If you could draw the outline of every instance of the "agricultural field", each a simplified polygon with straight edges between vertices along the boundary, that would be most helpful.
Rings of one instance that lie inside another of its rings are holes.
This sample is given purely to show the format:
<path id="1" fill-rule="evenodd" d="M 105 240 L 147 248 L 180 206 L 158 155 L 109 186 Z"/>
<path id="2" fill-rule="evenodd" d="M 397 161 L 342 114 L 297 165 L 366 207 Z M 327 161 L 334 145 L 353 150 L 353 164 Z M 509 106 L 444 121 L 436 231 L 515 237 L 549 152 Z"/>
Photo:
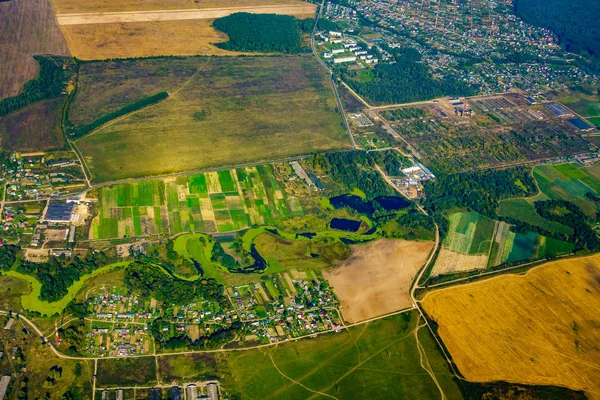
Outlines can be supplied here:
<path id="1" fill-rule="evenodd" d="M 528 106 L 518 94 L 501 96 L 468 98 L 461 101 L 451 102 L 442 99 L 438 103 L 417 107 L 406 107 L 383 111 L 379 113 L 400 136 L 413 146 L 424 162 L 437 173 L 452 173 L 484 167 L 493 167 L 505 165 L 515 162 L 544 159 L 576 154 L 589 151 L 590 145 L 580 134 L 577 129 L 541 106 L 537 105 Z"/>
<path id="2" fill-rule="evenodd" d="M 481 269 L 486 267 L 492 243 L 492 238 L 496 228 L 496 222 L 488 218 L 473 212 L 467 212 L 463 213 L 454 213 L 449 216 L 449 223 L 448 234 L 444 240 L 442 248 L 438 256 L 434 267 L 432 271 L 432 276 L 475 269 Z"/>
<path id="3" fill-rule="evenodd" d="M 379 239 L 368 244 L 352 246 L 352 256 L 340 266 L 335 267 L 331 270 L 324 270 L 323 275 L 330 283 L 336 295 L 341 300 L 341 308 L 344 320 L 352 323 L 380 316 L 395 311 L 411 307 L 412 303 L 409 293 L 411 283 L 416 273 L 425 263 L 433 244 L 432 242 L 412 242 L 401 240 L 393 240 Z"/>
<path id="4" fill-rule="evenodd" d="M 286 195 L 275 179 L 271 167 L 267 165 L 260 165 L 256 167 L 250 167 L 199 174 L 121 184 L 99 189 L 99 214 L 94 218 L 90 232 L 90 239 L 103 239 L 164 234 L 171 236 L 185 232 L 203 232 L 207 233 L 236 231 L 249 227 L 254 224 L 277 224 L 287 217 L 303 215 L 302 208 L 297 198 Z"/>
<path id="5" fill-rule="evenodd" d="M 138 358 L 120 358 L 106 359 L 98 361 L 97 378 L 97 386 L 102 387 L 135 386 L 133 385 L 144 386 L 150 386 L 157 383 L 156 380 L 157 375 L 155 357 L 140 357 Z"/>
<path id="6" fill-rule="evenodd" d="M 600 255 L 555 261 L 533 269 L 523 276 L 505 275 L 483 281 L 431 292 L 421 301 L 426 313 L 438 324 L 438 333 L 463 376 L 469 381 L 480 382 L 505 381 L 539 385 L 556 385 L 584 391 L 592 398 L 600 398 L 600 382 L 598 378 L 598 368 L 600 333 L 598 326 L 600 322 L 597 311 L 600 306 L 600 287 L 597 282 L 600 275 Z"/>
<path id="7" fill-rule="evenodd" d="M 50 0 L 20 0 L 16 1 L 0 2 L 0 61 L 2 72 L 0 76 L 0 99 L 18 94 L 25 83 L 38 75 L 38 64 L 33 58 L 34 54 L 70 55 L 68 47 L 55 20 Z"/>
<path id="8" fill-rule="evenodd" d="M 8 115 L 0 119 L 0 137 L 2 141 L 2 147 L 9 150 L 24 151 L 42 151 L 52 149 L 61 149 L 64 145 L 64 138 L 60 126 L 61 109 L 64 102 L 64 98 L 57 98 L 34 103 Z"/>
<path id="9" fill-rule="evenodd" d="M 560 165 L 544 165 L 535 167 L 533 173 L 541 192 L 550 198 L 564 200 L 572 202 L 577 205 L 587 214 L 591 216 L 595 216 L 597 209 L 594 203 L 585 197 L 586 193 L 590 193 L 597 196 L 600 195 L 600 175 L 598 175 L 598 166 L 587 167 L 583 167 L 573 164 L 562 164 Z"/>
<path id="10" fill-rule="evenodd" d="M 573 92 L 562 95 L 558 97 L 558 101 L 567 106 L 579 115 L 583 117 L 600 117 L 600 97 L 589 95 L 577 92 Z"/>
<path id="11" fill-rule="evenodd" d="M 542 200 L 539 195 L 534 197 L 526 199 L 522 198 L 516 199 L 509 199 L 500 201 L 498 215 L 505 217 L 509 217 L 543 229 L 552 232 L 569 235 L 573 233 L 572 229 L 559 223 L 542 218 L 537 212 L 533 203 L 536 200 Z"/>
<path id="12" fill-rule="evenodd" d="M 126 1 L 122 2 L 98 0 L 80 2 L 71 0 L 53 0 L 57 11 L 57 21 L 61 27 L 73 55 L 83 60 L 99 60 L 117 58 L 182 55 L 236 55 L 241 53 L 222 50 L 214 45 L 228 40 L 227 36 L 211 27 L 213 20 L 239 12 L 284 14 L 302 18 L 314 17 L 316 8 L 314 4 L 297 0 L 273 0 L 267 4 L 257 0 L 237 0 L 197 2 L 177 0 L 172 2 L 157 0 L 146 2 Z"/>
<path id="13" fill-rule="evenodd" d="M 94 180 L 99 182 L 125 178 L 136 177 L 270 160 L 318 151 L 349 148 L 350 144 L 341 122 L 343 117 L 337 112 L 335 100 L 326 75 L 312 56 L 289 57 L 195 58 L 187 60 L 194 73 L 164 101 L 119 119 L 76 141 L 76 145 L 86 158 Z M 128 63 L 118 69 L 119 93 L 136 82 L 123 80 L 133 66 L 144 66 L 143 61 L 135 64 Z M 181 60 L 163 59 L 161 64 L 167 71 Z M 151 67 L 156 67 L 156 60 L 148 60 Z M 165 89 L 156 86 L 152 94 Z M 107 77 L 105 84 L 110 84 L 113 78 Z M 80 109 L 93 106 L 79 104 Z"/>

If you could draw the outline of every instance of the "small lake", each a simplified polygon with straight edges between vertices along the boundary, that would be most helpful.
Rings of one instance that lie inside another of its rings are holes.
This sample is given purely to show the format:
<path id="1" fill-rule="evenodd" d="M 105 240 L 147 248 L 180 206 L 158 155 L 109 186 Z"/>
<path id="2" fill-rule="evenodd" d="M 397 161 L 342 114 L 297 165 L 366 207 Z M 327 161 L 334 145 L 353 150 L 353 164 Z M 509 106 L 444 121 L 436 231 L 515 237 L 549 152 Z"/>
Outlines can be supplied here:
<path id="1" fill-rule="evenodd" d="M 341 218 L 333 218 L 330 223 L 330 228 L 343 231 L 352 232 L 357 232 L 361 225 L 361 221 L 347 219 Z"/>
<path id="2" fill-rule="evenodd" d="M 348 207 L 353 209 L 362 214 L 366 214 L 370 215 L 374 212 L 374 208 L 371 202 L 364 200 L 358 196 L 354 195 L 341 195 L 330 198 L 330 202 L 333 207 L 337 209 L 338 208 Z"/>
<path id="3" fill-rule="evenodd" d="M 386 196 L 375 198 L 375 200 L 384 210 L 389 211 L 395 211 L 403 209 L 408 207 L 412 204 L 409 201 L 401 197 L 395 196 Z"/>

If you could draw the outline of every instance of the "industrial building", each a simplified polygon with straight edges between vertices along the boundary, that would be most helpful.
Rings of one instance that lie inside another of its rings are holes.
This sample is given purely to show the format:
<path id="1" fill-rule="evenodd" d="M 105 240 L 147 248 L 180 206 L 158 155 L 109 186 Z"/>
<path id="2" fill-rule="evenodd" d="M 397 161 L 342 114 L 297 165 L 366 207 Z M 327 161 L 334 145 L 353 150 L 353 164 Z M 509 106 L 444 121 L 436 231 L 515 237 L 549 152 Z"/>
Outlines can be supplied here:
<path id="1" fill-rule="evenodd" d="M 3 400 L 5 396 L 8 389 L 9 383 L 10 385 L 11 377 L 7 375 L 5 376 L 3 376 L 0 380 L 0 400 Z"/>
<path id="2" fill-rule="evenodd" d="M 73 211 L 75 204 L 72 202 L 51 202 L 48 206 L 45 214 L 43 220 L 44 221 L 55 223 L 66 223 L 70 222 Z"/>

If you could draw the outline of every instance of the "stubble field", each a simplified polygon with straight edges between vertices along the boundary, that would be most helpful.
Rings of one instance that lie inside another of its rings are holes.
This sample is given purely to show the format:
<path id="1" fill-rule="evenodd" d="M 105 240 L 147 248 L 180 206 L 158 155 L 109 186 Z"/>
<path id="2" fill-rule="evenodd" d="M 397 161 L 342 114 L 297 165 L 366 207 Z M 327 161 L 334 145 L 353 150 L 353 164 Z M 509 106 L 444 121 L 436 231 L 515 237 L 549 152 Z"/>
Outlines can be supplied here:
<path id="1" fill-rule="evenodd" d="M 105 181 L 216 167 L 230 166 L 276 159 L 332 149 L 346 149 L 350 146 L 328 79 L 312 56 L 295 56 L 291 57 L 195 58 L 188 60 L 188 69 L 197 71 L 164 101 L 120 119 L 77 141 L 76 145 L 86 158 L 95 181 Z M 122 74 L 127 74 L 131 66 L 143 67 L 144 60 L 136 64 L 128 63 L 119 69 L 117 79 L 124 89 L 132 82 L 123 81 Z M 161 65 L 168 71 L 170 64 L 179 60 L 164 59 Z M 111 78 L 107 77 L 104 84 L 110 85 Z M 153 93 L 164 89 L 154 86 Z M 154 60 L 147 60 L 155 67 Z"/>
<path id="2" fill-rule="evenodd" d="M 409 294 L 410 285 L 417 271 L 423 266 L 432 247 L 433 242 L 412 242 L 401 240 L 390 240 L 380 239 L 365 245 L 354 246 L 352 255 L 346 262 L 330 271 L 323 270 L 323 275 L 330 283 L 335 293 L 341 301 L 343 318 L 349 322 L 356 322 L 387 314 L 391 312 L 410 307 L 412 303 Z"/>
<path id="3" fill-rule="evenodd" d="M 436 291 L 429 294 L 422 301 L 424 309 L 439 326 L 439 334 L 457 366 L 467 380 L 478 382 L 489 382 L 499 380 L 531 384 L 564 386 L 577 390 L 584 390 L 593 398 L 600 398 L 599 364 L 600 354 L 600 319 L 597 311 L 600 307 L 600 255 L 551 262 L 531 270 L 525 276 L 506 275 L 480 282 Z"/>

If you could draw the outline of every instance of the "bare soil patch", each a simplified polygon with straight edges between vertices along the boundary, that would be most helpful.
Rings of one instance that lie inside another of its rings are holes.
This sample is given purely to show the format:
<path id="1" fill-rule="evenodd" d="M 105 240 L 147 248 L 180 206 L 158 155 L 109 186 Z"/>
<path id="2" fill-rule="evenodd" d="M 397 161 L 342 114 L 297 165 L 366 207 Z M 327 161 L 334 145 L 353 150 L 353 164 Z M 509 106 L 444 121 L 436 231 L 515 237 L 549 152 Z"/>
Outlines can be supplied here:
<path id="1" fill-rule="evenodd" d="M 0 99 L 18 94 L 25 82 L 36 77 L 38 70 L 38 65 L 32 56 L 38 54 L 69 55 L 68 47 L 56 22 L 52 8 L 49 0 L 14 0 L 6 2 L 0 2 Z"/>
<path id="2" fill-rule="evenodd" d="M 409 293 L 410 285 L 419 268 L 424 264 L 434 242 L 416 242 L 400 240 L 380 239 L 365 245 L 352 246 L 352 256 L 340 266 L 330 271 L 323 271 L 323 275 L 330 283 L 335 293 L 341 301 L 344 320 L 353 323 L 383 315 L 412 305 Z"/>

